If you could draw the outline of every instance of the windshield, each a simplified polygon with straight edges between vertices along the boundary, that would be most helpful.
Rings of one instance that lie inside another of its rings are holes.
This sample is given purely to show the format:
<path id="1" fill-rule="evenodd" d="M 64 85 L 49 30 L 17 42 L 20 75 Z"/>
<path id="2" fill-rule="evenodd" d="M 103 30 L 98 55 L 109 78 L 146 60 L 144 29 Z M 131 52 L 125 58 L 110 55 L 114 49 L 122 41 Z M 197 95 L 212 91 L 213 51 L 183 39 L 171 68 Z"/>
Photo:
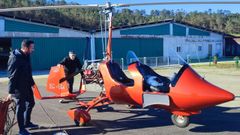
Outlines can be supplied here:
<path id="1" fill-rule="evenodd" d="M 170 51 L 172 51 L 171 56 L 171 57 L 164 56 L 152 57 L 137 57 L 137 56 L 134 51 L 131 50 L 127 52 L 126 59 L 127 66 L 128 65 L 132 63 L 137 62 L 142 63 L 149 66 L 156 66 L 160 65 L 158 66 L 175 65 L 173 64 L 183 65 L 187 64 L 188 58 L 185 59 L 180 56 L 177 52 L 175 52 L 170 49 Z"/>
<path id="2" fill-rule="evenodd" d="M 127 63 L 128 65 L 135 62 L 140 62 L 138 58 L 135 53 L 136 52 L 130 51 L 129 50 L 126 57 Z"/>

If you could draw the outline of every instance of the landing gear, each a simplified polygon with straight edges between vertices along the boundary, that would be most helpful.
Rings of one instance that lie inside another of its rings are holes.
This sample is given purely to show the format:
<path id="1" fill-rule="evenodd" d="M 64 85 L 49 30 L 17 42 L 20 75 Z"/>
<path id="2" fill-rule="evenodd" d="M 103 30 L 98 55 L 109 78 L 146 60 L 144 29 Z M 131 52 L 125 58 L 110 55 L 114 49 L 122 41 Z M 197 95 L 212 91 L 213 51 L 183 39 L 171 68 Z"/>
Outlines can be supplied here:
<path id="1" fill-rule="evenodd" d="M 74 120 L 76 126 L 84 126 L 91 120 L 91 116 L 90 115 L 87 111 L 80 109 L 72 109 L 74 110 L 69 110 L 68 113 L 70 117 L 70 118 Z"/>
<path id="2" fill-rule="evenodd" d="M 95 99 L 92 100 L 87 103 L 81 102 L 79 102 L 79 105 L 83 107 L 72 109 L 71 108 L 68 112 L 69 117 L 74 121 L 76 126 L 83 126 L 87 124 L 91 119 L 91 117 L 89 113 L 90 110 L 95 107 L 99 107 L 100 110 L 104 108 L 100 108 L 101 107 L 103 107 L 103 105 L 107 105 L 106 106 L 110 103 L 109 102 L 108 98 L 103 95 L 99 95 L 101 96 L 95 98 Z"/>
<path id="3" fill-rule="evenodd" d="M 172 114 L 171 119 L 174 124 L 175 125 L 181 128 L 184 128 L 188 126 L 189 124 L 189 117 L 185 116 L 183 116 Z"/>
<path id="4" fill-rule="evenodd" d="M 85 113 L 80 114 L 80 117 L 78 119 L 74 120 L 76 126 L 85 126 L 91 119 L 91 118 L 88 112 L 83 112 Z"/>

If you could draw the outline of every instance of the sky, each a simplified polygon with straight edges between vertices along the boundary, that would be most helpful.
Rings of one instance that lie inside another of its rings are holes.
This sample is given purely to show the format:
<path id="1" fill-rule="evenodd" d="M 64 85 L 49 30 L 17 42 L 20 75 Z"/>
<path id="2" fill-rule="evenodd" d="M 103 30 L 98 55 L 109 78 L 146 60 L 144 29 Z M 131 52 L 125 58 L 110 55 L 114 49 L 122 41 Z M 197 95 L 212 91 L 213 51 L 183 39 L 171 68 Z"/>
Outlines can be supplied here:
<path id="1" fill-rule="evenodd" d="M 215 12 L 215 11 L 220 10 L 228 10 L 232 12 L 233 13 L 240 13 L 240 4 L 238 5 L 228 4 L 230 5 L 174 5 L 150 6 L 144 6 L 132 7 L 129 9 L 137 9 L 142 10 L 140 9 L 145 9 L 148 14 L 149 14 L 152 9 L 156 9 L 160 10 L 164 9 L 171 10 L 179 10 L 177 9 L 183 10 L 187 12 L 196 11 L 206 11 L 210 9 Z M 104 4 L 108 1 L 112 3 L 136 3 L 151 2 L 172 1 L 209 1 L 209 0 L 66 0 L 64 1 L 71 2 L 76 2 L 80 4 Z M 210 0 L 212 1 L 240 1 L 240 0 Z M 120 7 L 119 9 L 121 9 Z"/>

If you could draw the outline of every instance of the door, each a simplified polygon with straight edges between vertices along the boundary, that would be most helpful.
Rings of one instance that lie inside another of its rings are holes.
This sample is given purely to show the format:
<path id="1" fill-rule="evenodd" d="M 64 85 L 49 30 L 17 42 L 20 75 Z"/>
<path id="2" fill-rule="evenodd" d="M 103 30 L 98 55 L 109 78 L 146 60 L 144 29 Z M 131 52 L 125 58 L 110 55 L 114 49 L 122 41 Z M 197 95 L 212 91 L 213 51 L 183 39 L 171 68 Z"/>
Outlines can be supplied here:
<path id="1" fill-rule="evenodd" d="M 11 39 L 9 38 L 0 38 L 0 70 L 6 70 L 7 68 L 7 64 L 9 56 L 11 49 Z"/>

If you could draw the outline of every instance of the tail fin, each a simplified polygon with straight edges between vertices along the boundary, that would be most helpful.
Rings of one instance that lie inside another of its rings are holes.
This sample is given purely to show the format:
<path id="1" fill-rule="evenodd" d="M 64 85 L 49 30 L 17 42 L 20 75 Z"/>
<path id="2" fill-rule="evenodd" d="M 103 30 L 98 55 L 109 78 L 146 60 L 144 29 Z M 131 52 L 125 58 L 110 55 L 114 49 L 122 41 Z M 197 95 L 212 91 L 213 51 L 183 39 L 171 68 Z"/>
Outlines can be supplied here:
<path id="1" fill-rule="evenodd" d="M 63 78 L 67 76 L 65 76 L 64 67 L 62 66 L 54 66 L 53 68 L 52 66 L 48 77 L 47 85 L 46 89 L 51 92 L 52 92 L 57 96 L 65 96 L 69 95 L 69 91 L 68 89 L 69 87 L 67 82 L 65 81 L 61 83 L 59 81 Z"/>

